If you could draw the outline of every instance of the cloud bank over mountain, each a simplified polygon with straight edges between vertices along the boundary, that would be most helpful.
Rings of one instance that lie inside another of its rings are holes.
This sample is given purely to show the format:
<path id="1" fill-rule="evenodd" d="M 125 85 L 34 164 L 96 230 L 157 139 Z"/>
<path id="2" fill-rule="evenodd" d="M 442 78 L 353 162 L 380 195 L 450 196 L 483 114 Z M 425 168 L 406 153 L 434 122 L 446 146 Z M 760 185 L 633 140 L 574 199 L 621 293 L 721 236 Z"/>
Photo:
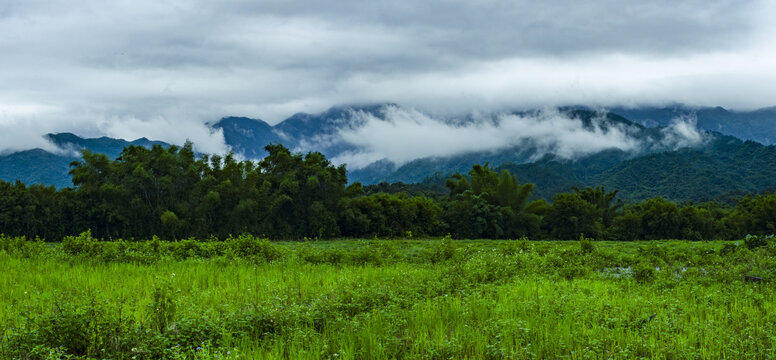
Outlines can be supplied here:
<path id="1" fill-rule="evenodd" d="M 220 152 L 226 148 L 221 133 L 209 131 L 204 123 L 229 115 L 263 118 L 274 124 L 296 112 L 318 113 L 333 104 L 393 101 L 432 114 L 456 114 L 477 110 L 487 112 L 575 104 L 598 105 L 632 105 L 677 102 L 745 109 L 774 105 L 776 89 L 776 4 L 763 0 L 738 1 L 664 0 L 646 2 L 598 1 L 422 1 L 401 0 L 368 4 L 353 0 L 339 0 L 320 3 L 301 1 L 182 1 L 7 0 L 0 4 L 0 111 L 1 150 L 48 146 L 38 138 L 48 132 L 72 131 L 84 136 L 145 137 L 178 143 L 191 138 L 202 152 Z M 471 129 L 477 137 L 487 131 Z"/>
<path id="2" fill-rule="evenodd" d="M 352 146 L 354 150 L 346 151 L 334 157 L 333 162 L 347 164 L 349 168 L 358 169 L 380 160 L 387 160 L 399 165 L 421 158 L 446 157 L 479 152 L 495 152 L 513 148 L 525 149 L 531 152 L 530 160 L 536 160 L 547 155 L 553 155 L 563 159 L 575 159 L 606 150 L 614 149 L 635 153 L 658 146 L 673 150 L 682 147 L 696 146 L 703 142 L 704 136 L 691 119 L 677 118 L 673 124 L 660 130 L 663 138 L 655 139 L 642 135 L 643 128 L 632 124 L 607 122 L 604 111 L 587 123 L 578 117 L 552 109 L 522 114 L 507 113 L 487 114 L 473 114 L 459 121 L 434 117 L 414 109 L 406 109 L 395 106 L 386 106 L 380 115 L 362 111 L 351 111 L 349 123 L 340 132 L 305 143 L 301 150 L 330 147 L 338 142 Z"/>

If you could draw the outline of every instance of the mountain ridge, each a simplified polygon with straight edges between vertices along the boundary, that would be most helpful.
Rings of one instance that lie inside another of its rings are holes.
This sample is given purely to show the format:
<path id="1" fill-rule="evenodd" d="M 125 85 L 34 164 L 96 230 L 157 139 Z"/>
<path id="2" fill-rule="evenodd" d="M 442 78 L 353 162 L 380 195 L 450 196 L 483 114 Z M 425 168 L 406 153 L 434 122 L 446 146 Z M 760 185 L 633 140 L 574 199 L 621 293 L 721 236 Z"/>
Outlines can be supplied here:
<path id="1" fill-rule="evenodd" d="M 490 163 L 492 167 L 513 171 L 522 182 L 537 183 L 537 196 L 547 198 L 556 192 L 569 191 L 571 186 L 603 185 L 620 189 L 625 198 L 638 198 L 658 195 L 677 200 L 695 200 L 720 196 L 726 192 L 738 190 L 757 192 L 774 186 L 770 179 L 776 177 L 776 152 L 774 147 L 711 131 L 701 133 L 709 143 L 690 148 L 679 146 L 672 148 L 665 141 L 677 119 L 695 116 L 698 127 L 715 125 L 713 116 L 729 116 L 730 112 L 723 108 L 706 108 L 689 115 L 690 107 L 671 107 L 605 111 L 570 107 L 563 110 L 568 117 L 580 120 L 584 129 L 604 132 L 612 128 L 641 141 L 637 152 L 615 148 L 605 149 L 578 158 L 568 159 L 549 153 L 542 154 L 535 143 L 528 141 L 509 147 L 449 156 L 423 157 L 399 164 L 383 158 L 361 168 L 349 167 L 348 179 L 369 184 L 384 182 L 418 183 L 435 173 L 466 173 L 474 163 Z M 398 107 L 395 103 L 352 106 L 337 106 L 318 114 L 298 113 L 273 126 L 262 120 L 243 117 L 225 117 L 208 125 L 223 132 L 225 141 L 234 152 L 246 158 L 255 159 L 265 156 L 264 146 L 269 143 L 281 143 L 295 151 L 320 151 L 330 159 L 362 149 L 337 137 L 342 131 L 358 129 L 368 121 L 390 122 L 385 115 Z M 0 179 L 49 184 L 59 187 L 71 186 L 68 174 L 69 163 L 78 159 L 76 152 L 82 149 L 105 153 L 114 159 L 127 145 L 150 147 L 154 145 L 167 146 L 171 145 L 142 137 L 132 141 L 106 137 L 82 138 L 69 132 L 45 135 L 51 142 L 65 150 L 61 155 L 36 149 L 0 156 Z M 451 126 L 466 127 L 477 121 L 496 123 L 504 118 L 494 117 L 483 119 L 469 118 L 450 120 Z M 669 186 L 680 187 L 681 183 L 693 182 L 692 176 L 709 178 L 703 187 L 673 191 Z M 776 107 L 754 110 L 758 115 L 752 122 L 765 125 L 771 113 L 776 114 Z M 512 112 L 516 116 L 530 116 L 530 112 Z M 757 153 L 762 159 L 746 157 Z M 709 167 L 720 170 L 717 175 Z M 705 167 L 704 162 L 714 164 Z M 664 127 L 649 127 L 660 124 Z"/>

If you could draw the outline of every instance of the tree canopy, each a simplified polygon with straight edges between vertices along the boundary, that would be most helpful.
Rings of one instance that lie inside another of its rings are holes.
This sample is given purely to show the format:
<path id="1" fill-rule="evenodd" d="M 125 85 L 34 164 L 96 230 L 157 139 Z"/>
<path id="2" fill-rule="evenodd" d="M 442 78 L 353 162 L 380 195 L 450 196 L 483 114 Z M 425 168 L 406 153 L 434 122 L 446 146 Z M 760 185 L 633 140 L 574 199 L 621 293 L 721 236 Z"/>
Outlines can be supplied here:
<path id="1" fill-rule="evenodd" d="M 678 204 L 658 197 L 627 205 L 618 198 L 618 190 L 607 191 L 604 187 L 575 188 L 554 195 L 549 202 L 533 197 L 534 184 L 521 182 L 506 169 L 496 172 L 486 165 L 474 164 L 468 173 L 450 175 L 446 181 L 447 195 L 437 196 L 438 190 L 408 191 L 411 187 L 404 184 L 382 184 L 365 189 L 358 183 L 348 184 L 345 166 L 335 166 L 319 152 L 294 153 L 281 145 L 273 144 L 266 147 L 268 156 L 258 162 L 236 159 L 234 154 L 197 156 L 189 142 L 183 146 L 154 147 L 129 146 L 115 159 L 84 150 L 81 160 L 72 163 L 70 172 L 74 187 L 58 190 L 52 187 L 0 182 L 0 231 L 10 235 L 39 236 L 53 241 L 88 230 L 100 238 L 149 238 L 156 235 L 169 239 L 219 237 L 249 233 L 281 239 L 356 237 L 438 236 L 448 234 L 460 238 L 535 238 L 576 239 L 582 234 L 599 239 L 624 240 L 677 238 L 692 239 L 740 238 L 747 234 L 770 234 L 776 232 L 776 194 L 747 195 L 737 199 L 734 205 L 715 202 Z"/>

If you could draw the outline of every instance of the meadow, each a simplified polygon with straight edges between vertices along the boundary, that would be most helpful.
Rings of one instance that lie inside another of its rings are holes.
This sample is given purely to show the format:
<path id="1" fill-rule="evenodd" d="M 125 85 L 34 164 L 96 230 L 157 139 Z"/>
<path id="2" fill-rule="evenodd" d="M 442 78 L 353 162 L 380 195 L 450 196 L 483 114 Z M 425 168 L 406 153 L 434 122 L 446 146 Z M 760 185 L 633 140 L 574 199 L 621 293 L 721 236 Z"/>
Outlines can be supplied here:
<path id="1" fill-rule="evenodd" d="M 98 241 L 87 232 L 54 245 L 17 237 L 0 236 L 0 359 L 581 359 L 776 359 L 776 300 L 773 281 L 776 262 L 776 241 L 755 236 L 738 242 L 643 241 L 634 242 L 495 240 L 412 239 L 275 242 L 246 235 L 224 240 L 142 241 Z"/>

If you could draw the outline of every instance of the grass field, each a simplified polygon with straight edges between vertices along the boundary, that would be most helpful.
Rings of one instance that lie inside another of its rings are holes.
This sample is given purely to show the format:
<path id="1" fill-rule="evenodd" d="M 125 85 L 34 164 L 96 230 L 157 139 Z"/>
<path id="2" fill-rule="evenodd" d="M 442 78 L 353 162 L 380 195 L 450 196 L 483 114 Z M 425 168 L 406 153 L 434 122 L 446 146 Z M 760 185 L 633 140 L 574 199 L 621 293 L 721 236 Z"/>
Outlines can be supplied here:
<path id="1" fill-rule="evenodd" d="M 106 243 L 82 237 L 53 247 L 2 237 L 0 250 L 0 325 L 0 357 L 30 359 L 212 359 L 507 359 L 538 358 L 596 359 L 763 359 L 776 358 L 776 300 L 772 280 L 776 266 L 776 246 L 769 244 L 667 241 L 624 243 L 605 242 L 457 241 L 447 239 L 304 242 L 273 243 L 249 237 L 194 245 L 184 242 Z M 745 274 L 763 278 L 762 282 L 744 282 Z"/>

